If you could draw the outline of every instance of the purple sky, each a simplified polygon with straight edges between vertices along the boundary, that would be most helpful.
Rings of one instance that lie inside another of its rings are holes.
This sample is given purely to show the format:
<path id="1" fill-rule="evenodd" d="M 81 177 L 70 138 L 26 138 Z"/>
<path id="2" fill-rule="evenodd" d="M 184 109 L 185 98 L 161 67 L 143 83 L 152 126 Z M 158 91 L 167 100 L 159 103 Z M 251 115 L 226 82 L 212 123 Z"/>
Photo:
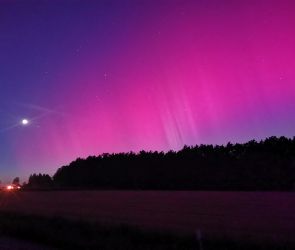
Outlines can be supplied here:
<path id="1" fill-rule="evenodd" d="M 24 179 L 34 172 L 54 173 L 57 168 L 77 158 L 108 152 L 179 149 L 184 146 L 204 143 L 223 144 L 229 142 L 244 142 L 251 139 L 258 140 L 272 135 L 293 137 L 295 133 L 295 1 L 273 0 L 225 1 L 177 0 L 44 1 L 0 1 L 0 179 L 7 182 L 17 175 Z M 20 125 L 24 117 L 30 121 L 27 126 Z"/>

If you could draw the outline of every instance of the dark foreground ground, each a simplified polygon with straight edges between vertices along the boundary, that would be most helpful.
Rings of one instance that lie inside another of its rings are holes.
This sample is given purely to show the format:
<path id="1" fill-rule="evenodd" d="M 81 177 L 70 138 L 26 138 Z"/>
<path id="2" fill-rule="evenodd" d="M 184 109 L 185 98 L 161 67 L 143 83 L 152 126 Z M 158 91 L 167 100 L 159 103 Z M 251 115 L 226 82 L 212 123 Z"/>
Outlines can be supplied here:
<path id="1" fill-rule="evenodd" d="M 161 249 L 168 250 L 196 249 L 196 242 L 192 237 L 160 232 L 145 231 L 138 228 L 121 225 L 107 225 L 94 222 L 84 221 L 68 220 L 58 217 L 49 217 L 26 215 L 21 215 L 13 213 L 2 213 L 0 215 L 0 236 L 0 250 L 4 245 L 5 249 L 21 250 L 28 249 L 38 250 L 42 249 L 46 250 L 57 249 L 99 249 L 103 250 L 120 249 L 136 250 L 139 249 L 146 250 L 150 249 L 161 250 Z"/>
<path id="2" fill-rule="evenodd" d="M 13 250 L 45 250 L 64 249 L 68 250 L 77 249 L 82 249 L 119 250 L 125 249 L 130 250 L 194 250 L 198 249 L 217 250 L 250 250 L 275 250 L 294 249 L 292 244 L 287 243 L 255 242 L 249 242 L 245 240 L 219 239 L 202 239 L 192 235 L 187 235 L 147 230 L 125 225 L 114 225 L 100 224 L 95 222 L 71 220 L 55 217 L 44 217 L 2 212 L 0 214 L 0 249 Z"/>
<path id="3" fill-rule="evenodd" d="M 63 249 L 69 246 L 76 247 L 70 244 L 82 245 L 92 242 L 87 249 L 198 249 L 200 241 L 197 240 L 197 235 L 202 238 L 201 243 L 207 246 L 203 249 L 295 249 L 295 240 L 293 236 L 295 229 L 295 217 L 293 213 L 295 206 L 295 194 L 291 193 L 269 192 L 264 193 L 254 192 L 179 192 L 87 191 L 57 191 L 53 192 L 34 192 L 0 193 L 0 227 L 2 235 L 24 239 Z M 118 227 L 119 223 L 138 227 L 136 228 Z"/>
<path id="4" fill-rule="evenodd" d="M 46 245 L 42 244 L 35 243 L 31 241 L 13 238 L 5 236 L 0 236 L 0 249 L 3 250 L 54 250 L 54 248 L 45 246 Z"/>

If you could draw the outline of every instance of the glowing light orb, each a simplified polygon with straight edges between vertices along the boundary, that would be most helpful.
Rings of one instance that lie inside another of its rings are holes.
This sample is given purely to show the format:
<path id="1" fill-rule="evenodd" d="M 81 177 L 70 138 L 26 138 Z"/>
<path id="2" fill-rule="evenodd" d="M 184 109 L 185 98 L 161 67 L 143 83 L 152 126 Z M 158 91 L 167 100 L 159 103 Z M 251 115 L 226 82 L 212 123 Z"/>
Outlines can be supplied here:
<path id="1" fill-rule="evenodd" d="M 25 119 L 24 119 L 21 121 L 22 125 L 28 125 L 29 124 L 29 120 Z"/>

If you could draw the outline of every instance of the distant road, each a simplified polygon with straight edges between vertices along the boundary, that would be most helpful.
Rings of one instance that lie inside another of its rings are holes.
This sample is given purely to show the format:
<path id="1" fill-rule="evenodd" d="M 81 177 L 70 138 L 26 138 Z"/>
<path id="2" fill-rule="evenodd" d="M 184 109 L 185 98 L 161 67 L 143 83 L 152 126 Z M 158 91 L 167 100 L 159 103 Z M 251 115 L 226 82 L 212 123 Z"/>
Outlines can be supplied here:
<path id="1" fill-rule="evenodd" d="M 53 192 L 34 192 L 0 193 L 0 210 L 16 211 L 22 213 L 50 216 L 59 216 L 78 219 L 82 218 L 87 220 L 114 223 L 125 223 L 149 228 L 194 234 L 199 229 L 203 236 L 209 238 L 228 237 L 238 239 L 256 240 L 295 241 L 294 235 L 295 229 L 295 193 L 265 192 L 199 192 L 143 191 L 55 191 Z"/>

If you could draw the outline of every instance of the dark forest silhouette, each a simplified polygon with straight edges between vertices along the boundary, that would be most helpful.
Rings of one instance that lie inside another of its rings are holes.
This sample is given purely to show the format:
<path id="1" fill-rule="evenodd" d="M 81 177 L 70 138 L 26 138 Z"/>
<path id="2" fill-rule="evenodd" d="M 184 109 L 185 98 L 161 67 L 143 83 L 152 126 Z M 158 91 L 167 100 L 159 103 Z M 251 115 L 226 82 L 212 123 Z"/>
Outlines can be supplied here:
<path id="1" fill-rule="evenodd" d="M 78 158 L 67 166 L 60 167 L 52 178 L 47 175 L 31 175 L 27 184 L 27 188 L 47 188 L 102 189 L 162 190 L 261 190 L 274 190 L 283 191 L 294 190 L 295 184 L 295 136 L 292 140 L 284 137 L 271 137 L 257 143 L 254 139 L 244 144 L 233 144 L 229 143 L 225 146 L 202 145 L 190 147 L 186 146 L 180 151 L 158 152 L 148 152 L 142 151 L 137 154 L 133 153 L 104 154 L 97 156 L 90 156 L 85 159 Z"/>

